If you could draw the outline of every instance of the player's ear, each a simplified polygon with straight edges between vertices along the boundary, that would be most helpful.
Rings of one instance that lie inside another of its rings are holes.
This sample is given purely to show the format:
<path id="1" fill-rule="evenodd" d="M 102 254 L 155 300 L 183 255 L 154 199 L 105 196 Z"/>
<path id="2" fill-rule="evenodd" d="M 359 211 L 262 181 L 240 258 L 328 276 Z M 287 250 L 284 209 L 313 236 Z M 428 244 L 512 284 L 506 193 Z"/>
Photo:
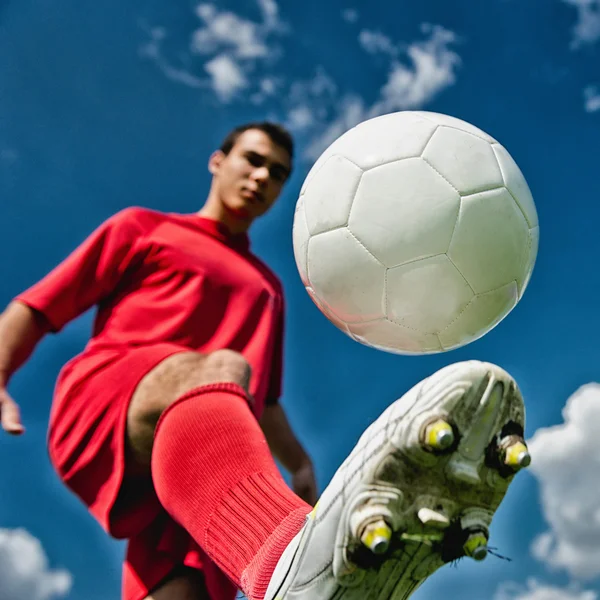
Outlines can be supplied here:
<path id="1" fill-rule="evenodd" d="M 211 155 L 208 162 L 208 168 L 209 172 L 213 175 L 217 174 L 224 158 L 226 157 L 222 150 L 215 150 Z"/>

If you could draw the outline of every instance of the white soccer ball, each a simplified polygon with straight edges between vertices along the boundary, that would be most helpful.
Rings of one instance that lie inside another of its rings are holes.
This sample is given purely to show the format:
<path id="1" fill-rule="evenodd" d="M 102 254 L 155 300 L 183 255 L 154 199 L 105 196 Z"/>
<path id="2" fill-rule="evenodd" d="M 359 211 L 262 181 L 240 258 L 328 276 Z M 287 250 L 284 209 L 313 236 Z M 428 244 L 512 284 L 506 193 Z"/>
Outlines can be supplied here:
<path id="1" fill-rule="evenodd" d="M 538 219 L 533 198 L 521 171 L 504 147 L 481 130 L 459 119 L 436 113 L 407 111 L 386 115 L 363 122 L 340 137 L 317 160 L 304 182 L 297 204 L 293 228 L 294 253 L 300 276 L 312 299 L 330 321 L 355 340 L 372 347 L 400 354 L 434 353 L 458 348 L 480 337 L 500 322 L 514 307 L 524 293 L 536 260 L 539 235 Z"/>

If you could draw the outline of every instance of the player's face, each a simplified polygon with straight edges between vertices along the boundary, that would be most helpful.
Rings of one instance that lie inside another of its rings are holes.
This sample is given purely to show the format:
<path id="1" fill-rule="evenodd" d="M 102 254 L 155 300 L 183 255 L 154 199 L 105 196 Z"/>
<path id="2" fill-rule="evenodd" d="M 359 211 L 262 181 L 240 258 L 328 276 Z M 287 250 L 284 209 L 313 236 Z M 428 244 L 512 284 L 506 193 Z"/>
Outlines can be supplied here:
<path id="1" fill-rule="evenodd" d="M 290 158 L 287 151 L 273 142 L 267 134 L 260 130 L 251 129 L 244 132 L 239 136 L 230 152 L 226 155 L 219 151 L 213 154 L 209 167 L 215 178 L 218 188 L 218 196 L 225 209 L 230 213 L 241 219 L 250 221 L 266 213 L 279 196 L 290 171 Z"/>

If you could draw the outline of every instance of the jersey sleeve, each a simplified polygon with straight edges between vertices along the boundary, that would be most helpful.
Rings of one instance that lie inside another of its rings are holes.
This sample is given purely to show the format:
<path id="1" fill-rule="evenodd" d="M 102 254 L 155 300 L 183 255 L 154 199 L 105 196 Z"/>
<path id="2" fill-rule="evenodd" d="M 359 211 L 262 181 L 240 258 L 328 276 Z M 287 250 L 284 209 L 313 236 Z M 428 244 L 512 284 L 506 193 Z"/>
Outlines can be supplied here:
<path id="1" fill-rule="evenodd" d="M 284 340 L 285 316 L 285 305 L 283 295 L 281 295 L 280 309 L 278 317 L 275 344 L 273 353 L 271 373 L 269 389 L 265 401 L 266 405 L 273 405 L 278 402 L 282 392 L 283 362 Z"/>
<path id="2" fill-rule="evenodd" d="M 136 216 L 138 209 L 130 208 L 118 213 L 103 223 L 78 247 L 64 260 L 41 280 L 14 298 L 43 314 L 50 324 L 54 332 L 60 331 L 67 323 L 81 314 L 115 290 L 127 268 L 139 259 L 141 229 Z"/>

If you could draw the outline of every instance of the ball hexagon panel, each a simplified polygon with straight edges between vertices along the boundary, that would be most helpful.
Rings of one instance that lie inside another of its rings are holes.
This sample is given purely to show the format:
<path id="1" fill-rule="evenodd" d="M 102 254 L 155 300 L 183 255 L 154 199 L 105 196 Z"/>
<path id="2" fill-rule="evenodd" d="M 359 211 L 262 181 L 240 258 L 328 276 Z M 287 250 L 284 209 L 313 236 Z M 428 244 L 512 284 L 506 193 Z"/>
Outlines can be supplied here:
<path id="1" fill-rule="evenodd" d="M 523 214 L 506 188 L 481 193 L 462 198 L 460 212 L 448 252 L 450 258 L 477 294 L 496 289 L 514 280 L 519 287 L 524 282 L 529 254 L 529 230 Z"/>
<path id="2" fill-rule="evenodd" d="M 317 295 L 339 319 L 347 323 L 375 319 L 383 316 L 385 267 L 378 261 L 358 242 L 347 228 L 341 228 L 310 237 L 308 249 L 308 278 L 311 286 Z"/>
<path id="3" fill-rule="evenodd" d="M 529 283 L 535 264 L 537 256 L 539 244 L 539 226 L 529 230 L 529 253 L 526 265 L 526 272 L 525 279 L 520 287 L 519 297 L 520 299 Z"/>
<path id="4" fill-rule="evenodd" d="M 518 300 L 518 290 L 514 281 L 495 290 L 475 296 L 471 301 L 452 323 L 438 334 L 444 350 L 450 350 L 464 345 L 479 338 L 502 320 L 512 309 Z"/>
<path id="5" fill-rule="evenodd" d="M 347 226 L 373 255 L 389 268 L 421 258 L 445 252 L 448 247 L 459 210 L 460 196 L 445 180 L 420 158 L 410 158 L 387 164 L 364 173 L 353 202 Z"/>
<path id="6" fill-rule="evenodd" d="M 415 330 L 425 333 L 434 334 L 445 328 L 454 320 L 473 298 L 473 291 L 465 279 L 444 253 L 437 256 L 413 262 L 388 270 L 386 278 L 386 315 L 388 319 Z"/>
<path id="7" fill-rule="evenodd" d="M 352 338 L 361 343 L 382 350 L 398 354 L 418 354 L 438 352 L 443 350 L 438 337 L 434 334 L 428 334 L 409 329 L 386 319 L 348 325 L 348 329 Z"/>
<path id="8" fill-rule="evenodd" d="M 307 264 L 307 252 L 310 235 L 306 221 L 304 209 L 304 200 L 302 195 L 296 204 L 292 232 L 294 256 L 301 280 L 306 287 L 308 285 Z"/>
<path id="9" fill-rule="evenodd" d="M 423 111 L 416 111 L 412 113 L 421 116 L 439 125 L 444 125 L 452 128 L 470 133 L 479 137 L 485 140 L 490 144 L 496 142 L 492 137 L 480 129 L 469 123 L 457 118 L 445 114 Z"/>
<path id="10" fill-rule="evenodd" d="M 363 172 L 351 162 L 339 155 L 333 155 L 327 160 L 315 175 L 303 195 L 304 210 L 308 229 L 312 236 L 339 227 L 346 225 L 352 203 Z"/>
<path id="11" fill-rule="evenodd" d="M 351 335 L 346 324 L 337 317 L 319 298 L 315 292 L 309 285 L 306 289 L 310 297 L 315 304 L 327 319 L 342 331 L 348 335 Z"/>
<path id="12" fill-rule="evenodd" d="M 334 142 L 320 155 L 311 168 L 308 173 L 304 181 L 300 191 L 300 196 L 302 196 L 306 190 L 312 180 L 322 167 L 327 160 L 333 155 L 335 154 L 335 150 L 336 146 L 339 141 L 339 139 Z"/>
<path id="13" fill-rule="evenodd" d="M 473 134 L 444 126 L 440 126 L 435 132 L 421 156 L 431 165 L 454 187 L 463 195 L 470 194 L 499 187 L 504 185 L 502 174 L 492 147 L 488 142 Z"/>
<path id="14" fill-rule="evenodd" d="M 313 165 L 307 174 L 303 182 L 302 186 L 300 190 L 300 197 L 302 197 L 313 178 L 323 165 L 326 159 L 322 154 Z"/>
<path id="15" fill-rule="evenodd" d="M 521 209 L 530 228 L 538 227 L 538 218 L 536 209 L 532 195 L 528 185 L 520 169 L 505 148 L 499 144 L 494 144 L 492 147 L 498 161 L 503 176 L 504 184 L 511 193 L 518 205 Z"/>
<path id="16" fill-rule="evenodd" d="M 415 118 L 414 113 L 394 113 L 372 119 L 348 131 L 335 142 L 335 151 L 345 156 L 365 171 L 393 160 L 419 156 L 425 147 L 436 128 L 435 124 L 423 118 Z"/>

